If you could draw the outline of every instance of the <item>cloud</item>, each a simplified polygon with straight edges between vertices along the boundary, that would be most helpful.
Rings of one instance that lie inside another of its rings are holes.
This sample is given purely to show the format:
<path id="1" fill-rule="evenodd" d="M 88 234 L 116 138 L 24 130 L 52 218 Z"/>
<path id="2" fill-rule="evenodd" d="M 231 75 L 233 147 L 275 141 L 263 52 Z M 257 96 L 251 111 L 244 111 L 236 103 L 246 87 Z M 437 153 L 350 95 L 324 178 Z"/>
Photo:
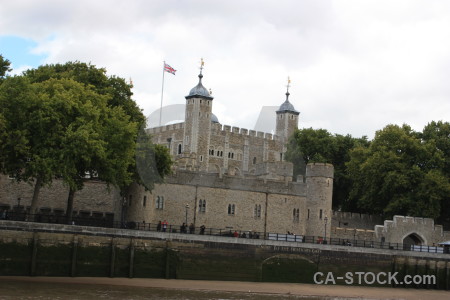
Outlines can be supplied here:
<path id="1" fill-rule="evenodd" d="M 444 1 L 263 1 L 59 1 L 10 1 L 3 3 L 0 13 L 0 35 L 14 35 L 34 40 L 37 44 L 33 52 L 46 56 L 45 63 L 65 62 L 71 60 L 86 61 L 107 69 L 109 73 L 133 79 L 135 98 L 148 115 L 160 106 L 161 95 L 162 61 L 166 61 L 178 70 L 176 77 L 168 74 L 165 81 L 164 105 L 185 103 L 184 96 L 196 85 L 200 56 L 205 58 L 204 85 L 213 90 L 214 102 L 213 111 L 222 123 L 252 129 L 262 106 L 280 105 L 283 101 L 287 76 L 292 77 L 291 101 L 300 113 L 300 127 L 325 128 L 331 132 L 373 137 L 375 131 L 390 123 L 400 124 L 406 122 L 419 131 L 431 120 L 447 120 L 450 113 L 450 89 L 447 82 L 450 74 L 450 18 L 450 4 Z"/>

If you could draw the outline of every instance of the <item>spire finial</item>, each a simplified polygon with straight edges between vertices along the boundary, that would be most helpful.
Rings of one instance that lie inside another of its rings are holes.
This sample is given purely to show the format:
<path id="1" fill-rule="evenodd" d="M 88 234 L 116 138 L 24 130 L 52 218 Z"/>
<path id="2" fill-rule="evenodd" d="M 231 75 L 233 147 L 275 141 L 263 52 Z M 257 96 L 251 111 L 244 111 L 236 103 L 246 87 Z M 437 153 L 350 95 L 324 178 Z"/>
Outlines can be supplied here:
<path id="1" fill-rule="evenodd" d="M 286 97 L 286 101 L 288 101 L 288 98 L 290 94 L 289 91 L 289 89 L 291 81 L 289 75 L 288 77 L 288 81 L 286 86 L 287 88 Z"/>
<path id="2" fill-rule="evenodd" d="M 202 71 L 204 67 L 204 62 L 203 58 L 201 58 L 200 67 L 200 74 L 202 74 Z"/>

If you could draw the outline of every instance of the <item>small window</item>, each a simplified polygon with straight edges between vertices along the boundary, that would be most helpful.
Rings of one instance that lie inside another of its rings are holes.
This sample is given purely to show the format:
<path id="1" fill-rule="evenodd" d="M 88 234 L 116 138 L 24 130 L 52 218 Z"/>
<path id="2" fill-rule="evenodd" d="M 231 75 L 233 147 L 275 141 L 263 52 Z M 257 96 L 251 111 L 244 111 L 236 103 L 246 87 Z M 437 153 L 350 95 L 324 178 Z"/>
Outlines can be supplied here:
<path id="1" fill-rule="evenodd" d="M 257 218 L 261 218 L 261 205 L 256 204 L 254 210 L 254 217 Z"/>
<path id="2" fill-rule="evenodd" d="M 145 207 L 146 206 L 146 202 L 147 198 L 145 195 L 143 198 L 143 206 Z"/>
<path id="3" fill-rule="evenodd" d="M 178 147 L 178 154 L 181 154 L 182 152 L 182 144 L 179 144 Z"/>
<path id="4" fill-rule="evenodd" d="M 132 204 L 132 195 L 129 195 L 129 199 L 128 204 L 130 207 Z"/>
<path id="5" fill-rule="evenodd" d="M 322 209 L 320 209 L 319 214 L 319 219 L 322 219 L 322 213 L 323 213 Z"/>
<path id="6" fill-rule="evenodd" d="M 256 164 L 256 157 L 254 157 L 253 160 L 253 164 Z"/>
<path id="7" fill-rule="evenodd" d="M 156 206 L 155 204 L 156 209 L 163 209 L 164 207 L 164 197 L 162 196 L 157 196 L 156 199 Z"/>
<path id="8" fill-rule="evenodd" d="M 235 205 L 233 204 L 229 204 L 228 207 L 228 215 L 235 215 Z"/>
<path id="9" fill-rule="evenodd" d="M 294 207 L 293 212 L 293 220 L 294 222 L 298 222 L 299 220 L 299 211 L 298 207 L 296 210 Z"/>
<path id="10" fill-rule="evenodd" d="M 310 215 L 310 209 L 308 209 L 307 212 L 307 218 L 309 221 Z"/>
<path id="11" fill-rule="evenodd" d="M 200 162 L 204 161 L 203 160 L 203 156 L 201 154 L 200 156 Z"/>
<path id="12" fill-rule="evenodd" d="M 202 199 L 204 200 L 200 200 L 199 202 L 199 206 L 198 211 L 201 212 L 206 212 L 206 200 Z"/>

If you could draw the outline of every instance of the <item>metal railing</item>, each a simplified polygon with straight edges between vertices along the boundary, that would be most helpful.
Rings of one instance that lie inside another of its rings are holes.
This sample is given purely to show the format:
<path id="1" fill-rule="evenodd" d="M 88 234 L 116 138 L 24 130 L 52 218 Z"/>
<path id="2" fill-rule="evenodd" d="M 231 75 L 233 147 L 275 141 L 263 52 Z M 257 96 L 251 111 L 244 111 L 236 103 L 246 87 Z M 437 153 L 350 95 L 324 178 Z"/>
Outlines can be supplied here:
<path id="1" fill-rule="evenodd" d="M 86 217 L 78 215 L 73 216 L 71 222 L 68 222 L 68 216 L 42 213 L 33 215 L 28 214 L 24 211 L 19 212 L 15 211 L 9 211 L 0 214 L 0 219 L 6 220 L 61 224 L 67 224 L 98 227 L 113 228 L 174 233 L 207 235 L 237 238 L 258 239 L 315 244 L 324 245 L 324 244 L 340 246 L 372 248 L 379 249 L 394 250 L 413 251 L 435 253 L 450 253 L 450 248 L 446 247 L 428 246 L 423 246 L 399 243 L 395 243 L 371 241 L 341 238 L 330 238 L 324 239 L 323 236 L 307 236 L 290 234 L 274 233 L 268 233 L 245 230 L 235 230 L 231 228 L 207 228 L 203 226 L 196 226 L 167 224 L 166 227 L 162 224 L 158 224 L 141 222 L 118 222 L 113 220 L 112 217 L 104 217 L 100 218 L 92 216 Z"/>

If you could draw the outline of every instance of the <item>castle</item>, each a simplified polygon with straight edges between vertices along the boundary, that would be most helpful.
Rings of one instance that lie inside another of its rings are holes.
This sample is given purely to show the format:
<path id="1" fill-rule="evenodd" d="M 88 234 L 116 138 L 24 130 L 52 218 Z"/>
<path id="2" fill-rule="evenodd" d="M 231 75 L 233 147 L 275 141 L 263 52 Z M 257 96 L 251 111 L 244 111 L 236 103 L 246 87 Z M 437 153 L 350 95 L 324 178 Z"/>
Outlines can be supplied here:
<path id="1" fill-rule="evenodd" d="M 74 216 L 120 221 L 131 221 L 148 224 L 166 220 L 169 224 L 177 226 L 184 222 L 201 227 L 270 233 L 293 233 L 300 235 L 401 243 L 406 241 L 417 244 L 431 244 L 450 239 L 450 233 L 444 231 L 430 219 L 394 217 L 393 221 L 385 221 L 370 217 L 366 218 L 359 214 L 332 212 L 333 166 L 329 164 L 308 164 L 304 175 L 293 178 L 293 165 L 285 160 L 286 145 L 289 138 L 297 128 L 300 114 L 289 101 L 289 83 L 285 100 L 276 112 L 276 127 L 275 134 L 259 132 L 221 124 L 212 111 L 214 99 L 202 83 L 203 76 L 201 68 L 198 83 L 185 98 L 185 121 L 180 123 L 148 128 L 154 143 L 167 146 L 174 161 L 173 174 L 167 177 L 164 184 L 156 184 L 152 192 L 134 182 L 124 198 L 115 188 L 108 189 L 105 183 L 94 179 L 86 181 L 84 189 L 75 194 Z M 25 210 L 30 206 L 33 190 L 31 185 L 16 182 L 11 178 L 0 174 L 0 210 Z M 57 179 L 51 186 L 42 188 L 39 198 L 40 212 L 46 214 L 63 215 L 65 211 L 68 189 Z"/>
<path id="2" fill-rule="evenodd" d="M 285 100 L 276 112 L 276 134 L 266 133 L 220 124 L 218 119 L 212 112 L 214 99 L 202 83 L 203 76 L 201 68 L 198 84 L 192 88 L 186 97 L 185 122 L 148 129 L 154 143 L 166 146 L 175 162 L 174 174 L 166 179 L 165 184 L 159 185 L 151 192 L 136 184 L 130 190 L 127 201 L 126 213 L 129 219 L 154 223 L 163 220 L 179 224 L 186 221 L 198 226 L 265 232 L 292 232 L 302 235 L 324 236 L 326 230 L 330 233 L 333 178 L 333 166 L 328 164 L 311 164 L 307 166 L 305 175 L 293 180 L 293 164 L 284 160 L 287 140 L 297 128 L 299 113 L 289 101 L 289 89 Z"/>

